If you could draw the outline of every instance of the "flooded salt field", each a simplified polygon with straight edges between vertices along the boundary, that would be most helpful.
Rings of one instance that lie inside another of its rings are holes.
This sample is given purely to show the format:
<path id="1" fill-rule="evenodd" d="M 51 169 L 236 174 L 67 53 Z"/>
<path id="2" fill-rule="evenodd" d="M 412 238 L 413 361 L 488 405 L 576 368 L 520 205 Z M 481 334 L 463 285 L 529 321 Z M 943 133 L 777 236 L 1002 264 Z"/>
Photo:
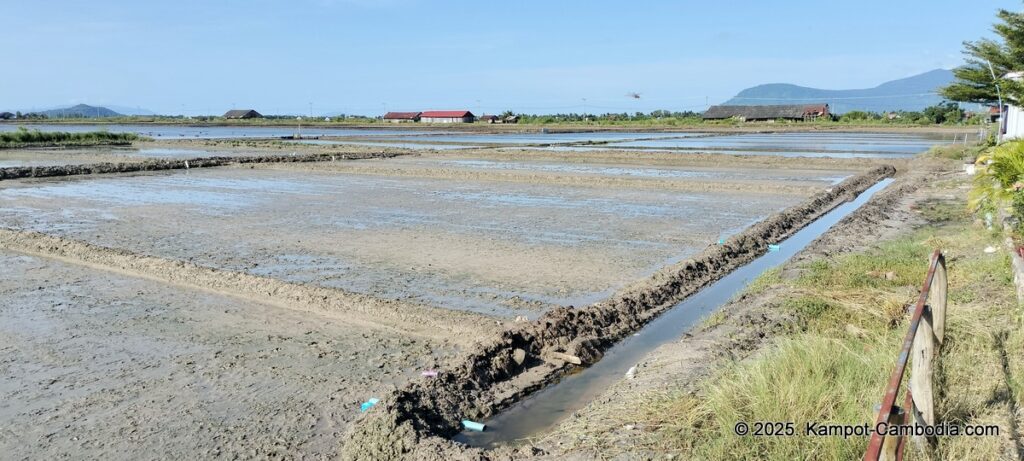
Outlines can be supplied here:
<path id="1" fill-rule="evenodd" d="M 241 168 L 73 180 L 35 181 L 9 185 L 0 192 L 0 218 L 8 227 L 53 233 L 102 245 L 227 269 L 370 294 L 504 316 L 536 314 L 552 305 L 578 305 L 596 301 L 628 282 L 708 245 L 804 197 L 797 194 L 675 192 L 644 189 L 583 187 L 556 184 L 384 177 L 327 172 L 255 170 Z M 836 179 L 825 172 L 820 184 L 827 185 Z"/>
<path id="2" fill-rule="evenodd" d="M 429 148 L 442 150 L 459 149 L 483 145 L 499 148 L 529 147 L 546 150 L 583 152 L 608 149 L 623 150 L 655 150 L 671 152 L 707 152 L 740 155 L 769 155 L 791 157 L 873 158 L 906 158 L 928 150 L 932 146 L 952 142 L 952 135 L 873 133 L 684 133 L 599 132 L 595 133 L 566 133 L 536 134 L 522 133 L 433 135 L 411 136 L 401 140 L 385 137 L 366 144 L 378 144 L 382 146 L 410 148 Z M 357 141 L 336 141 L 322 140 L 309 142 L 332 143 L 360 143 Z"/>
<path id="3" fill-rule="evenodd" d="M 689 132 L 585 132 L 563 133 L 507 133 L 485 134 L 434 134 L 418 138 L 417 140 L 437 142 L 458 143 L 513 144 L 539 144 L 624 141 L 639 139 L 676 138 L 702 137 L 708 133 Z"/>
<path id="4" fill-rule="evenodd" d="M 856 156 L 873 155 L 891 157 L 899 157 L 912 156 L 942 142 L 941 137 L 932 136 L 861 133 L 775 133 L 771 134 L 746 134 L 705 137 L 693 139 L 669 139 L 622 142 L 613 144 L 614 148 L 650 148 L 725 151 L 732 153 L 751 153 L 820 156 Z"/>
<path id="5" fill-rule="evenodd" d="M 60 131 L 84 131 L 105 130 L 113 132 L 132 132 L 161 141 L 196 139 L 278 139 L 300 133 L 307 137 L 325 137 L 329 139 L 310 139 L 291 141 L 297 144 L 308 144 L 324 146 L 355 146 L 393 148 L 448 150 L 491 148 L 533 148 L 560 151 L 590 151 L 604 149 L 627 150 L 650 150 L 685 153 L 690 152 L 708 152 L 725 154 L 849 158 L 906 158 L 927 150 L 934 145 L 952 142 L 954 135 L 944 134 L 875 133 L 865 132 L 786 132 L 768 133 L 607 131 L 546 133 L 537 128 L 523 128 L 531 132 L 459 133 L 399 128 L 345 128 L 313 127 L 300 130 L 294 127 L 235 126 L 102 125 L 30 125 L 34 129 Z M 143 156 L 176 155 L 172 152 L 151 151 L 138 153 Z M 18 129 L 16 124 L 0 124 L 0 132 Z"/>
<path id="6" fill-rule="evenodd" d="M 473 159 L 438 162 L 442 166 L 472 169 L 510 171 L 517 170 L 607 176 L 648 178 L 690 179 L 713 180 L 748 180 L 793 181 L 802 180 L 819 181 L 831 184 L 837 183 L 849 176 L 848 174 L 824 175 L 819 171 L 814 172 L 786 169 L 763 171 L 738 169 L 686 168 L 649 168 L 621 165 L 575 165 L 553 162 L 516 162 Z M 401 159 L 393 163 L 413 163 L 414 159 Z"/>
<path id="7" fill-rule="evenodd" d="M 401 142 L 384 140 L 371 142 L 367 141 L 347 141 L 323 139 L 311 139 L 307 140 L 300 140 L 286 141 L 290 143 L 329 146 L 342 146 L 347 145 L 400 148 L 413 149 L 426 149 L 449 150 L 479 148 L 483 146 L 455 144 L 440 144 L 420 142 Z"/>

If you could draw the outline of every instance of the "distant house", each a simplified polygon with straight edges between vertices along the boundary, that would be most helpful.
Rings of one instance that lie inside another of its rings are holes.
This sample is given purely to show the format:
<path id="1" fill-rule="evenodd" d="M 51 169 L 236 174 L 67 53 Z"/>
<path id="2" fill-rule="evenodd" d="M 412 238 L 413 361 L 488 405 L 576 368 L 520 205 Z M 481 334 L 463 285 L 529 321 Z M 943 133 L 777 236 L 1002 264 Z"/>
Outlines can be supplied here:
<path id="1" fill-rule="evenodd" d="M 482 115 L 476 119 L 478 120 L 476 121 L 480 122 L 491 123 L 489 124 L 499 123 L 499 117 L 495 115 Z"/>
<path id="2" fill-rule="evenodd" d="M 517 115 L 511 115 L 504 118 L 503 123 L 510 124 L 517 124 L 519 121 L 519 116 Z"/>
<path id="3" fill-rule="evenodd" d="M 419 112 L 387 112 L 382 119 L 386 122 L 395 123 L 420 122 L 421 113 Z"/>
<path id="4" fill-rule="evenodd" d="M 258 112 L 254 110 L 250 109 L 239 109 L 237 110 L 229 110 L 224 114 L 224 118 L 231 119 L 243 119 L 262 118 L 263 116 Z"/>
<path id="5" fill-rule="evenodd" d="M 7 120 L 14 119 L 16 115 L 10 112 L 0 112 L 0 120 Z"/>
<path id="6" fill-rule="evenodd" d="M 476 117 L 469 111 L 462 110 L 452 111 L 425 111 L 421 113 L 420 121 L 427 123 L 473 123 Z"/>
<path id="7" fill-rule="evenodd" d="M 990 106 L 986 114 L 988 122 L 993 123 L 999 121 L 1002 114 L 998 106 Z"/>
<path id="8" fill-rule="evenodd" d="M 710 120 L 739 119 L 745 121 L 764 121 L 783 120 L 808 121 L 830 116 L 828 104 L 811 104 L 809 105 L 778 105 L 734 106 L 730 105 L 712 106 L 703 114 L 703 119 Z"/>

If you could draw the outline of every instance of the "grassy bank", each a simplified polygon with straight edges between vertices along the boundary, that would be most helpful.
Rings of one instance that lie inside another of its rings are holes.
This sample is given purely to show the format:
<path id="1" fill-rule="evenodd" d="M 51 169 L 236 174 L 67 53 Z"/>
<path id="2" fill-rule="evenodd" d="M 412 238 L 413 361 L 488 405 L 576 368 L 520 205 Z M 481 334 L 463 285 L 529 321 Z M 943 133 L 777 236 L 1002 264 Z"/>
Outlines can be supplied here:
<path id="1" fill-rule="evenodd" d="M 874 405 L 880 401 L 908 325 L 905 306 L 915 300 L 932 248 L 943 248 L 949 263 L 950 286 L 947 331 L 939 366 L 938 419 L 955 424 L 997 424 L 1001 427 L 1000 437 L 948 437 L 940 439 L 939 459 L 991 459 L 1018 458 L 1020 410 L 1024 404 L 1024 336 L 1010 274 L 1009 259 L 999 243 L 999 237 L 974 224 L 962 200 L 930 200 L 917 205 L 928 226 L 893 240 L 881 242 L 867 251 L 805 264 L 796 277 L 781 277 L 777 271 L 766 274 L 751 287 L 754 292 L 778 294 L 773 304 L 792 318 L 786 329 L 752 357 L 727 364 L 693 389 L 660 390 L 643 406 L 624 417 L 647 429 L 636 440 L 638 448 L 702 459 L 861 459 L 868 441 L 867 437 L 819 437 L 803 435 L 806 422 L 853 425 L 874 422 Z M 770 437 L 736 436 L 733 427 L 739 421 L 779 421 L 796 423 L 796 436 Z M 960 183 L 944 185 L 943 191 L 963 196 Z M 985 253 L 990 246 L 999 251 Z"/>
<path id="2" fill-rule="evenodd" d="M 112 133 L 104 131 L 83 132 L 79 133 L 61 132 L 45 132 L 37 130 L 20 129 L 16 131 L 0 133 L 0 148 L 40 147 L 63 146 L 123 145 L 130 145 L 132 141 L 139 140 L 139 136 L 133 133 Z"/>

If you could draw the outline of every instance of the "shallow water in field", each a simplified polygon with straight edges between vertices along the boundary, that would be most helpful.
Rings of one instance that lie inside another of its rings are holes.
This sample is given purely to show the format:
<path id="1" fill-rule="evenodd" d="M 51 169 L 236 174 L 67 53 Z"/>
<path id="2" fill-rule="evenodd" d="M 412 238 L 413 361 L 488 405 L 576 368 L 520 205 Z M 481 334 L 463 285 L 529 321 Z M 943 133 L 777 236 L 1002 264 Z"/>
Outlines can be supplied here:
<path id="1" fill-rule="evenodd" d="M 578 305 L 599 300 L 623 285 L 659 269 L 665 261 L 691 254 L 728 234 L 804 198 L 799 194 L 689 192 L 648 188 L 602 188 L 548 183 L 394 177 L 328 172 L 234 169 L 199 170 L 13 182 L 0 189 L 0 221 L 11 227 L 61 235 L 98 244 L 231 270 L 248 271 L 292 281 L 318 284 L 393 299 L 402 299 L 501 316 L 536 315 L 553 305 Z"/>
<path id="2" fill-rule="evenodd" d="M 539 128 L 523 128 L 534 132 L 484 133 L 459 133 L 410 129 L 380 128 L 369 129 L 313 127 L 301 129 L 301 135 L 308 137 L 344 137 L 346 140 L 314 139 L 294 141 L 312 144 L 343 144 L 447 150 L 471 148 L 483 145 L 516 147 L 536 146 L 540 148 L 565 151 L 604 149 L 628 150 L 633 149 L 677 151 L 681 152 L 698 151 L 731 154 L 851 158 L 858 157 L 908 157 L 927 150 L 933 145 L 951 142 L 954 135 L 853 132 L 706 133 L 698 132 L 637 132 L 621 131 L 554 133 L 542 133 Z M 157 139 L 279 138 L 299 133 L 296 127 L 235 126 L 218 126 L 198 127 L 165 125 L 48 125 L 29 125 L 33 130 L 77 132 L 103 130 L 114 132 L 132 132 Z M 0 132 L 17 130 L 18 124 L 2 123 Z"/>

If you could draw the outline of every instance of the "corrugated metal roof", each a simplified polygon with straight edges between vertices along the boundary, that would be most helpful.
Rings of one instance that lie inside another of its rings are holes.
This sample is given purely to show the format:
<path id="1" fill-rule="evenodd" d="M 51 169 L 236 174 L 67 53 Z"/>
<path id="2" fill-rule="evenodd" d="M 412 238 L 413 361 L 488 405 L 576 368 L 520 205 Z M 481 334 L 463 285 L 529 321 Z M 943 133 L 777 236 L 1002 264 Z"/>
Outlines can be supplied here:
<path id="1" fill-rule="evenodd" d="M 428 118 L 455 118 L 472 117 L 473 115 L 470 111 L 448 110 L 446 111 L 425 111 L 421 113 L 421 117 Z"/>
<path id="2" fill-rule="evenodd" d="M 422 114 L 419 112 L 389 112 L 384 115 L 384 119 L 401 119 L 403 120 L 410 119 L 408 120 L 415 119 Z"/>
<path id="3" fill-rule="evenodd" d="M 801 104 L 799 105 L 762 105 L 748 106 L 734 105 L 712 106 L 703 115 L 703 119 L 726 119 L 734 117 L 749 119 L 801 119 L 807 116 L 826 114 L 828 110 L 827 104 Z"/>
<path id="4" fill-rule="evenodd" d="M 240 118 L 248 116 L 251 117 L 262 117 L 257 111 L 250 109 L 236 109 L 227 111 L 224 115 L 225 118 Z"/>

